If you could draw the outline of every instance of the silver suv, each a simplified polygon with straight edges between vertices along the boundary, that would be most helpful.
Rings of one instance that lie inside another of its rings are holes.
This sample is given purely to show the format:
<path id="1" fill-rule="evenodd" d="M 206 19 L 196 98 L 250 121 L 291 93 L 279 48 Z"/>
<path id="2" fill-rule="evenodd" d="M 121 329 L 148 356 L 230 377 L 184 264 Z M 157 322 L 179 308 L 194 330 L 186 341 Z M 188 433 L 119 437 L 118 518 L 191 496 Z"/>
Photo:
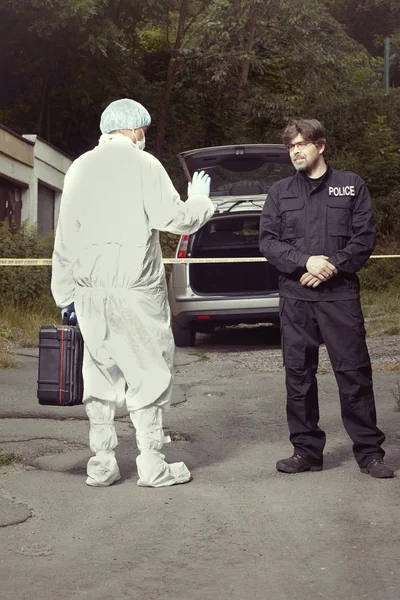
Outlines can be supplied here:
<path id="1" fill-rule="evenodd" d="M 176 253 L 176 258 L 242 258 L 261 257 L 258 243 L 260 215 L 271 184 L 294 173 L 287 150 L 283 145 L 258 145 L 225 146 L 192 150 L 180 154 L 179 158 L 189 182 L 195 171 L 204 170 L 211 176 L 211 198 L 216 208 L 215 216 L 195 234 L 181 236 Z M 244 262 L 177 264 L 173 266 L 168 286 L 174 338 L 177 346 L 194 346 L 197 332 L 212 333 L 217 326 L 257 323 L 279 323 L 278 272 L 267 261 L 259 262 Z"/>

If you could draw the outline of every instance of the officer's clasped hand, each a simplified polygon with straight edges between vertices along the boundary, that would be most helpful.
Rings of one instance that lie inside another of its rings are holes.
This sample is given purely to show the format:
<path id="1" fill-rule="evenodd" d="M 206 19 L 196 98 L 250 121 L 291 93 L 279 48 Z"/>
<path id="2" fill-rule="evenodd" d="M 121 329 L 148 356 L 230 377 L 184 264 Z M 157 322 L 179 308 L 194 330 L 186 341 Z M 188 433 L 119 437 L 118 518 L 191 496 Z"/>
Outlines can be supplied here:
<path id="1" fill-rule="evenodd" d="M 338 273 L 337 268 L 327 260 L 329 257 L 322 255 L 318 256 L 311 256 L 308 260 L 306 264 L 306 268 L 309 273 L 321 282 L 327 281 L 332 277 Z M 309 282 L 305 284 L 301 282 L 304 285 L 313 285 Z"/>
<path id="2" fill-rule="evenodd" d="M 210 190 L 211 180 L 210 176 L 203 171 L 199 172 L 195 172 L 192 179 L 192 182 L 189 182 L 188 187 L 188 196 L 192 196 L 198 194 L 204 195 L 208 197 L 210 196 Z"/>
<path id="3" fill-rule="evenodd" d="M 314 288 L 318 287 L 322 282 L 327 281 L 333 276 L 338 274 L 338 271 L 335 266 L 330 263 L 327 256 L 321 255 L 319 256 L 311 256 L 306 265 L 307 272 L 303 274 L 300 280 L 301 285 Z"/>
<path id="4" fill-rule="evenodd" d="M 301 285 L 303 286 L 315 288 L 319 286 L 322 283 L 321 280 L 316 277 L 308 272 L 306 272 L 301 276 L 300 281 Z"/>
<path id="5" fill-rule="evenodd" d="M 64 320 L 64 316 L 67 312 L 69 315 L 69 319 L 68 324 L 71 325 L 76 325 L 77 323 L 77 319 L 75 310 L 74 303 L 72 303 L 69 305 L 61 309 L 61 314 L 62 320 Z"/>

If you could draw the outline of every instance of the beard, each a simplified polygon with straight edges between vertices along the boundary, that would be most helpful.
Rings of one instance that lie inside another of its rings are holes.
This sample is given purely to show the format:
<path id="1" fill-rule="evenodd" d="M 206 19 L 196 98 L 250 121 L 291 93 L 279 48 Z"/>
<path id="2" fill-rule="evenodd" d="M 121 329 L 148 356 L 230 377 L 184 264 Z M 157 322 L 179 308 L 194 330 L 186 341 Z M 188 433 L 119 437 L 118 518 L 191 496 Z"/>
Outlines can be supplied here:
<path id="1" fill-rule="evenodd" d="M 299 162 L 293 162 L 293 165 L 297 172 L 298 171 L 304 171 L 308 169 L 308 164 L 306 160 Z"/>
<path id="2" fill-rule="evenodd" d="M 307 160 L 307 158 L 303 156 L 299 155 L 300 156 L 294 157 L 298 160 L 292 159 L 292 163 L 297 172 L 298 171 L 303 171 L 307 173 L 308 172 L 312 170 L 316 165 L 318 161 L 318 157 L 316 160 L 312 161 Z"/>

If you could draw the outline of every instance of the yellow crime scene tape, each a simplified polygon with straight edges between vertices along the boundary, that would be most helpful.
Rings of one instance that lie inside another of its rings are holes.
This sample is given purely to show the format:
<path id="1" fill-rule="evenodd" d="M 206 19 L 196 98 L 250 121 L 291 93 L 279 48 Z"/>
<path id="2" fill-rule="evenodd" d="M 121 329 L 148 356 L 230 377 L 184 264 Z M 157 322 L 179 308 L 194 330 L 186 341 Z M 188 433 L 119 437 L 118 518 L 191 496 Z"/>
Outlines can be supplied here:
<path id="1" fill-rule="evenodd" d="M 225 257 L 227 258 L 163 258 L 163 264 L 191 264 L 224 263 L 240 263 L 263 262 L 267 260 L 263 257 L 231 258 Z M 46 258 L 0 258 L 0 266 L 52 266 L 52 259 Z M 400 255 L 371 255 L 370 259 L 400 258 Z"/>

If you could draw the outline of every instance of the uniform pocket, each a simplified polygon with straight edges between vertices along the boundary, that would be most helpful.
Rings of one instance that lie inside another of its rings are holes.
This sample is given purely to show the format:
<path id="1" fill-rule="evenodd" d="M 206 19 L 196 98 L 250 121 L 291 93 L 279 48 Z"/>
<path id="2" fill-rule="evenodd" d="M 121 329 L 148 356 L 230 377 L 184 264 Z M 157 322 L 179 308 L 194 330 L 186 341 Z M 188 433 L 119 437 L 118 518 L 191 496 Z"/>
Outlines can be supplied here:
<path id="1" fill-rule="evenodd" d="M 297 197 L 288 197 L 284 198 L 281 198 L 280 203 L 282 218 L 282 240 L 292 239 L 304 237 L 305 233 L 305 217 L 304 210 L 305 200 Z"/>
<path id="2" fill-rule="evenodd" d="M 364 319 L 362 312 L 361 306 L 352 306 L 349 312 L 354 323 L 354 327 L 357 334 L 364 337 L 366 334 Z M 351 302 L 353 301 L 348 301 Z"/>
<path id="3" fill-rule="evenodd" d="M 340 308 L 343 312 L 342 314 L 347 316 L 343 324 L 343 329 L 336 331 L 338 338 L 338 344 L 341 356 L 341 366 L 339 370 L 347 371 L 352 370 L 356 370 L 370 365 L 370 359 L 366 342 L 366 334 L 361 306 L 359 300 L 354 300 L 342 301 Z"/>
<path id="4" fill-rule="evenodd" d="M 347 197 L 337 197 L 329 201 L 327 208 L 327 227 L 329 235 L 338 236 L 351 237 L 352 233 L 352 213 L 353 203 L 351 199 Z"/>

